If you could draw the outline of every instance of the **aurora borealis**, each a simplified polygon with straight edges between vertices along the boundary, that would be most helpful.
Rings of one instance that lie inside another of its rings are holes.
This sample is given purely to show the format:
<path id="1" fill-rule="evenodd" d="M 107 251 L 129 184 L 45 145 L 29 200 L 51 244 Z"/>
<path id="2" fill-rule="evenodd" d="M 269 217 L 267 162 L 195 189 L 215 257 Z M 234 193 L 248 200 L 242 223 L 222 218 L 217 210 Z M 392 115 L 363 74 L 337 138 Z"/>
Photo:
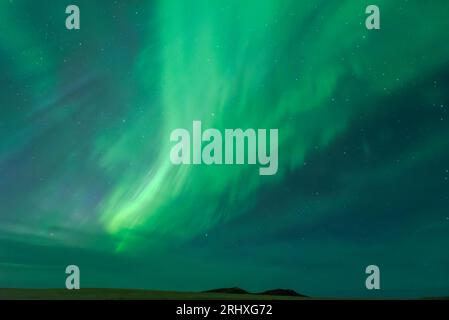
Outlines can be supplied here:
<path id="1" fill-rule="evenodd" d="M 183 1 L 170 0 L 62 1 L 1 0 L 0 11 L 0 287 L 64 287 L 65 265 L 74 264 L 80 266 L 82 287 L 113 287 L 170 290 L 199 290 L 237 286 L 254 291 L 285 287 L 312 296 L 449 296 L 449 2 L 441 0 L 426 3 L 420 0 L 374 1 L 381 9 L 381 30 L 365 29 L 365 7 L 373 1 L 340 0 L 324 1 L 271 0 Z M 214 128 L 279 128 L 279 166 L 276 176 L 260 176 L 255 166 L 173 166 L 169 160 L 171 130 L 191 126 L 194 119 Z M 371 263 L 381 267 L 381 291 L 366 291 L 364 268 Z M 66 6 L 73 3 L 81 8 L 81 30 L 65 30 Z"/>

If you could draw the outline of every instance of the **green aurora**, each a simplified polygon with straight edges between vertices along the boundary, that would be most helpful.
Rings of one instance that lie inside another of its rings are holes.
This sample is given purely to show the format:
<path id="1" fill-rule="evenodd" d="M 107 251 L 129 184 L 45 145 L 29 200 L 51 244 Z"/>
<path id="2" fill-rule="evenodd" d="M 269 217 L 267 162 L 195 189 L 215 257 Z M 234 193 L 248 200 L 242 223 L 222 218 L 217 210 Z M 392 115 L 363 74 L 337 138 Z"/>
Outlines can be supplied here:
<path id="1" fill-rule="evenodd" d="M 330 0 L 124 1 L 71 1 L 81 9 L 81 31 L 65 30 L 67 1 L 1 0 L 0 6 L 0 287 L 64 287 L 66 264 L 80 265 L 82 287 L 117 287 L 174 290 L 204 290 L 219 287 L 239 286 L 253 291 L 282 287 L 315 296 L 396 296 L 405 297 L 449 295 L 449 22 L 447 1 L 376 0 L 381 10 L 381 30 L 365 29 L 365 8 L 372 1 Z M 171 130 L 191 126 L 193 120 L 201 120 L 206 128 L 279 128 L 279 170 L 275 176 L 259 176 L 255 166 L 173 166 L 169 160 Z M 366 265 L 380 265 L 382 290 L 373 292 L 364 289 Z"/>

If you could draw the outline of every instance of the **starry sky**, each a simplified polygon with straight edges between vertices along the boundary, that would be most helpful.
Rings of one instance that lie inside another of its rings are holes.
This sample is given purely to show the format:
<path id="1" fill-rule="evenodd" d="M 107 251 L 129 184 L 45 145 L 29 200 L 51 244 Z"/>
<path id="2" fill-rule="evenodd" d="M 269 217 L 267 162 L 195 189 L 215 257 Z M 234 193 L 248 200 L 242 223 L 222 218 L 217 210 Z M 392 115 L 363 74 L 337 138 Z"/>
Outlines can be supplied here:
<path id="1" fill-rule="evenodd" d="M 134 288 L 188 291 L 237 286 L 254 291 L 285 287 L 316 297 L 412 297 L 449 295 L 449 36 L 448 1 L 375 0 L 381 11 L 381 30 L 366 30 L 365 9 L 372 1 L 339 0 L 157 1 L 120 0 L 112 1 L 55 1 L 3 0 L 0 9 L 0 287 L 65 287 L 65 266 L 76 263 L 81 269 L 81 287 Z M 173 166 L 169 160 L 171 130 L 191 127 L 193 120 L 201 120 L 205 128 L 279 128 L 279 170 L 275 176 L 259 176 L 257 166 Z M 373 263 L 381 267 L 381 291 L 365 290 L 365 267 Z M 65 29 L 65 8 L 72 3 L 81 7 L 81 30 Z"/>

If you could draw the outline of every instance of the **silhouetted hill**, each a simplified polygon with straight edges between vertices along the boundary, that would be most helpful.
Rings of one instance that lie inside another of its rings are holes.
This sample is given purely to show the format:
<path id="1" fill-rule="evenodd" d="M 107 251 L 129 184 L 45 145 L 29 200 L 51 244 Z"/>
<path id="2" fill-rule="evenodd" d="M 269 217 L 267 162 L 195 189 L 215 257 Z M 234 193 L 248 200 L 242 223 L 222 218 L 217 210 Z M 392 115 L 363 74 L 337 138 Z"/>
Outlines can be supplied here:
<path id="1" fill-rule="evenodd" d="M 303 297 L 307 297 L 307 296 L 300 294 L 293 290 L 289 289 L 275 289 L 273 290 L 269 290 L 259 293 L 259 294 L 263 295 L 282 296 L 288 296 Z"/>
<path id="2" fill-rule="evenodd" d="M 85 288 L 78 290 L 56 289 L 0 289 L 0 300 L 295 300 L 308 299 L 302 297 L 273 295 L 251 294 L 240 288 L 232 288 L 212 290 L 208 292 L 177 292 L 148 290 Z"/>
<path id="3" fill-rule="evenodd" d="M 214 289 L 206 291 L 203 292 L 207 293 L 216 293 L 235 294 L 249 294 L 249 292 L 243 289 L 237 287 L 234 287 L 230 288 L 226 288 Z"/>
<path id="4" fill-rule="evenodd" d="M 277 289 L 269 290 L 259 293 L 252 293 L 238 287 L 234 287 L 230 288 L 226 288 L 214 289 L 206 291 L 203 292 L 208 293 L 212 293 L 233 294 L 254 294 L 259 295 L 280 296 L 301 297 L 307 297 L 307 296 L 300 294 L 293 290 L 289 289 Z"/>

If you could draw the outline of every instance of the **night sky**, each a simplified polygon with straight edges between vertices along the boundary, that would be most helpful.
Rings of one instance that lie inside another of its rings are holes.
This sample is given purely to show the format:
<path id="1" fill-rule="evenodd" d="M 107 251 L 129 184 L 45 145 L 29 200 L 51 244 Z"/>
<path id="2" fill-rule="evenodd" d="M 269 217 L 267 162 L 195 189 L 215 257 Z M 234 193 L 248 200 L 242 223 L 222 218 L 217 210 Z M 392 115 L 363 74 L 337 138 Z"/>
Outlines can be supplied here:
<path id="1" fill-rule="evenodd" d="M 1 0 L 0 13 L 0 287 L 65 287 L 65 266 L 76 263 L 81 269 L 81 287 L 139 288 L 189 291 L 238 286 L 253 291 L 286 287 L 311 296 L 413 297 L 449 295 L 449 2 L 445 0 L 307 1 L 288 0 L 164 1 L 99 1 L 83 0 L 63 1 Z M 279 128 L 279 170 L 275 176 L 259 176 L 257 166 L 173 166 L 170 162 L 170 132 L 176 128 L 191 128 L 193 120 L 201 120 L 205 128 Z M 81 31 L 65 29 L 65 9 L 71 3 L 81 7 Z M 381 267 L 381 291 L 367 291 L 365 267 L 373 263 Z M 381 30 L 365 29 L 366 5 L 377 4 L 381 11 Z"/>

